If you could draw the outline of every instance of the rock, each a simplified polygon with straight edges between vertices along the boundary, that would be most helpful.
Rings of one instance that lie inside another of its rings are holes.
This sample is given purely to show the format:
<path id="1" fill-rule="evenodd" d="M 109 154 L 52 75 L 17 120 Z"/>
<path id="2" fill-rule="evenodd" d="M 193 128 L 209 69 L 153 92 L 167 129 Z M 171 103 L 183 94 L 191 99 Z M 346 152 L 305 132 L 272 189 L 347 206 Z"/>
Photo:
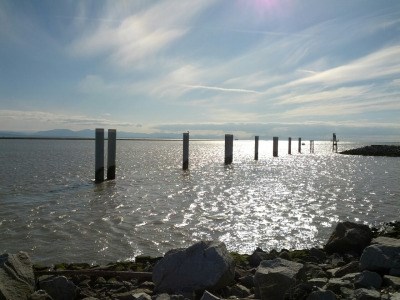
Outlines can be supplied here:
<path id="1" fill-rule="evenodd" d="M 352 288 L 352 284 L 350 281 L 341 279 L 342 278 L 331 278 L 328 282 L 324 288 L 324 289 L 333 291 L 336 294 L 340 294 L 341 290 L 342 287 L 351 288 Z"/>
<path id="2" fill-rule="evenodd" d="M 332 291 L 328 290 L 319 290 L 317 291 L 313 291 L 307 298 L 307 300 L 336 300 L 337 298 L 335 294 Z"/>
<path id="3" fill-rule="evenodd" d="M 75 299 L 77 292 L 77 288 L 74 283 L 63 276 L 58 276 L 56 277 L 50 277 L 40 281 L 39 284 L 40 288 L 44 290 L 55 300 L 66 300 Z"/>
<path id="4" fill-rule="evenodd" d="M 381 298 L 380 292 L 370 289 L 361 288 L 355 290 L 354 295 L 356 300 L 380 300 Z"/>
<path id="5" fill-rule="evenodd" d="M 257 298 L 261 298 L 262 300 L 269 299 L 283 299 L 284 295 L 288 292 L 290 288 L 294 287 L 298 275 L 303 266 L 302 264 L 286 260 L 279 258 L 272 260 L 266 260 L 261 262 L 254 275 L 255 293 Z"/>
<path id="6" fill-rule="evenodd" d="M 49 295 L 48 295 L 46 291 L 42 290 L 37 290 L 39 291 L 35 291 L 33 294 L 32 293 L 28 299 L 29 300 L 53 300 L 53 298 Z"/>
<path id="7" fill-rule="evenodd" d="M 325 246 L 325 250 L 329 253 L 344 253 L 353 251 L 359 254 L 361 254 L 365 247 L 367 247 L 371 241 L 372 237 L 372 233 L 371 229 L 367 226 L 362 224 L 358 224 L 346 221 L 347 222 L 338 223 L 334 231 Z"/>
<path id="8" fill-rule="evenodd" d="M 340 153 L 340 154 L 353 155 L 376 156 L 382 156 L 399 157 L 400 155 L 400 146 L 394 145 L 369 145 L 371 146 L 367 146 L 360 148 L 352 149 L 341 152 Z"/>
<path id="9" fill-rule="evenodd" d="M 328 280 L 327 278 L 313 278 L 309 280 L 308 279 L 308 283 L 314 286 L 321 288 L 327 284 Z"/>
<path id="10" fill-rule="evenodd" d="M 170 295 L 169 295 L 166 293 L 161 293 L 163 294 L 156 295 L 152 297 L 152 300 L 170 300 Z"/>
<path id="11" fill-rule="evenodd" d="M 219 300 L 220 298 L 207 291 L 205 291 L 202 296 L 200 300 Z"/>
<path id="12" fill-rule="evenodd" d="M 351 300 L 355 299 L 354 293 L 354 289 L 345 287 L 341 287 L 340 289 L 340 293 L 341 299 L 347 299 Z"/>
<path id="13" fill-rule="evenodd" d="M 312 257 L 316 258 L 319 262 L 323 262 L 325 261 L 327 257 L 326 253 L 322 250 L 317 248 L 311 248 L 309 252 L 309 255 Z"/>
<path id="14" fill-rule="evenodd" d="M 276 255 L 267 253 L 260 248 L 256 248 L 256 250 L 250 255 L 249 259 L 249 263 L 251 267 L 258 267 L 261 261 L 266 260 L 270 260 L 276 258 Z"/>
<path id="15" fill-rule="evenodd" d="M 360 261 L 360 266 L 361 270 L 367 270 L 381 272 L 388 274 L 392 270 L 400 269 L 400 240 L 386 237 L 378 237 L 372 241 L 373 244 L 367 247 L 362 254 Z"/>
<path id="16" fill-rule="evenodd" d="M 378 273 L 369 271 L 364 271 L 355 277 L 354 286 L 357 288 L 371 288 L 378 289 L 381 287 L 382 283 L 382 279 L 380 275 Z"/>
<path id="17" fill-rule="evenodd" d="M 230 288 L 230 296 L 234 296 L 238 298 L 246 298 L 251 295 L 251 293 L 249 289 L 244 286 L 239 284 L 236 284 Z"/>
<path id="18" fill-rule="evenodd" d="M 15 300 L 27 299 L 34 292 L 35 282 L 32 263 L 27 253 L 23 252 L 19 252 L 18 254 L 4 254 L 0 255 L 0 299 Z"/>
<path id="19" fill-rule="evenodd" d="M 328 273 L 331 273 L 332 277 L 342 277 L 347 274 L 357 272 L 359 269 L 359 262 L 357 261 L 353 261 L 341 267 L 335 269 L 329 270 L 328 269 Z"/>
<path id="20" fill-rule="evenodd" d="M 180 292 L 189 293 L 195 291 L 203 291 L 207 289 L 213 290 L 221 288 L 228 285 L 233 282 L 235 273 L 235 266 L 233 260 L 228 252 L 224 243 L 218 242 L 206 242 L 202 241 L 193 245 L 186 249 L 171 250 L 155 265 L 152 276 L 155 287 L 155 292 L 180 293 Z"/>
<path id="21" fill-rule="evenodd" d="M 390 300 L 400 300 L 400 293 L 393 293 L 392 295 L 391 293 Z"/>
<path id="22" fill-rule="evenodd" d="M 240 277 L 238 281 L 243 285 L 246 287 L 250 289 L 250 288 L 254 287 L 253 275 L 245 275 L 247 276 Z"/>
<path id="23" fill-rule="evenodd" d="M 383 281 L 386 286 L 390 286 L 397 290 L 399 290 L 400 288 L 400 277 L 397 277 L 388 275 L 384 275 L 383 280 Z"/>

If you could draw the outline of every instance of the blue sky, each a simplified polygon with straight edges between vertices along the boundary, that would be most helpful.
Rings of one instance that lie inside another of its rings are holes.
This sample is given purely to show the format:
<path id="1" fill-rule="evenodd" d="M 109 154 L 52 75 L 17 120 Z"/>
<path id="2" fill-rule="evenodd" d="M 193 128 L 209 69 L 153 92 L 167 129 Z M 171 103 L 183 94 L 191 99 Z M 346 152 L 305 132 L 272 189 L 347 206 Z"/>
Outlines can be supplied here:
<path id="1" fill-rule="evenodd" d="M 217 134 L 232 133 L 241 138 L 250 138 L 254 135 L 268 136 L 304 136 L 329 139 L 334 131 L 342 138 L 400 141 L 400 0 L 342 0 L 332 1 L 310 0 L 169 0 L 161 1 L 137 0 L 84 0 L 78 1 L 28 0 L 0 0 L 0 130 L 20 131 L 65 128 L 75 130 L 100 127 L 136 132 L 183 132 L 189 129 L 192 134 Z"/>

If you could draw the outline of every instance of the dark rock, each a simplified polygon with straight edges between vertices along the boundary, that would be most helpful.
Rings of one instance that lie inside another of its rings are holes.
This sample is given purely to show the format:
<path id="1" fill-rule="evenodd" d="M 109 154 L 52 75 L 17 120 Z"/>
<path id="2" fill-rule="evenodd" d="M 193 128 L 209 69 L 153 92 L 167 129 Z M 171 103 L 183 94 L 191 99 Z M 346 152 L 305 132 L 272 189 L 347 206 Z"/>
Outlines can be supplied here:
<path id="1" fill-rule="evenodd" d="M 312 257 L 316 258 L 318 261 L 319 262 L 324 262 L 326 260 L 327 256 L 325 252 L 323 250 L 315 248 L 311 248 L 309 252 L 309 255 Z"/>
<path id="2" fill-rule="evenodd" d="M 169 251 L 155 266 L 153 272 L 153 280 L 156 292 L 178 293 L 183 292 L 203 291 L 207 289 L 213 290 L 222 288 L 233 282 L 235 273 L 233 260 L 228 252 L 224 243 L 218 242 L 199 242 L 186 249 L 181 249 Z"/>
<path id="3" fill-rule="evenodd" d="M 159 294 L 152 297 L 152 300 L 170 300 L 170 298 L 171 298 L 169 294 L 165 293 L 161 293 L 163 294 Z"/>
<path id="4" fill-rule="evenodd" d="M 358 224 L 346 221 L 347 222 L 338 223 L 334 231 L 325 246 L 325 250 L 330 253 L 344 253 L 353 251 L 359 254 L 361 254 L 365 247 L 367 247 L 370 243 L 372 238 L 372 234 L 371 229 L 367 226 L 362 224 Z"/>
<path id="5" fill-rule="evenodd" d="M 35 282 L 32 263 L 27 253 L 23 252 L 19 252 L 18 254 L 6 254 L 0 255 L 0 299 L 15 300 L 27 299 L 34 291 Z"/>
<path id="6" fill-rule="evenodd" d="M 314 287 L 311 284 L 307 283 L 301 283 L 299 284 L 298 284 L 288 290 L 285 295 L 285 299 L 291 299 L 302 300 L 306 300 L 308 296 L 313 290 Z"/>
<path id="7" fill-rule="evenodd" d="M 219 300 L 220 298 L 207 291 L 205 291 L 202 296 L 200 300 Z"/>
<path id="8" fill-rule="evenodd" d="M 392 270 L 400 269 L 400 239 L 396 239 L 385 237 L 379 237 L 373 240 L 373 244 L 367 247 L 364 251 L 360 259 L 360 266 L 361 270 L 367 270 L 381 272 L 388 274 Z"/>
<path id="9" fill-rule="evenodd" d="M 352 288 L 352 284 L 350 281 L 341 279 L 342 278 L 331 278 L 328 282 L 324 288 L 324 289 L 333 291 L 336 294 L 340 294 L 341 290 L 342 287 L 351 288 Z"/>
<path id="10" fill-rule="evenodd" d="M 77 288 L 74 283 L 63 276 L 58 276 L 56 277 L 51 277 L 40 281 L 39 284 L 40 288 L 44 290 L 55 300 L 67 300 L 74 299 L 77 294 Z"/>
<path id="11" fill-rule="evenodd" d="M 359 271 L 359 262 L 357 261 L 353 261 L 341 267 L 329 271 L 327 272 L 331 273 L 332 277 L 342 277 L 347 274 L 352 273 Z"/>
<path id="12" fill-rule="evenodd" d="M 356 300 L 380 300 L 381 297 L 380 292 L 376 291 L 377 290 L 361 288 L 355 290 L 354 295 Z"/>
<path id="13" fill-rule="evenodd" d="M 260 248 L 256 248 L 256 250 L 252 253 L 248 259 L 251 267 L 258 267 L 261 261 L 266 260 L 271 260 L 277 257 L 278 256 L 274 253 L 268 253 L 264 251 Z"/>
<path id="14" fill-rule="evenodd" d="M 383 282 L 385 286 L 389 286 L 397 290 L 399 290 L 400 288 L 400 277 L 392 276 L 388 275 L 384 275 L 383 280 Z"/>
<path id="15" fill-rule="evenodd" d="M 244 286 L 239 284 L 236 284 L 230 288 L 230 296 L 234 296 L 238 298 L 246 298 L 251 295 L 250 289 L 249 289 Z"/>
<path id="16" fill-rule="evenodd" d="M 35 291 L 33 294 L 32 293 L 28 299 L 29 300 L 52 300 L 54 299 L 43 290 L 37 290 L 39 291 Z"/>
<path id="17" fill-rule="evenodd" d="M 327 283 L 328 282 L 328 278 L 313 278 L 309 280 L 308 279 L 308 283 L 312 285 L 313 286 L 319 287 L 320 288 L 324 287 Z"/>
<path id="18" fill-rule="evenodd" d="M 382 278 L 378 273 L 369 271 L 363 271 L 363 272 L 356 276 L 354 282 L 354 286 L 357 288 L 373 288 L 378 289 L 381 287 L 382 283 Z"/>
<path id="19" fill-rule="evenodd" d="M 253 275 L 248 275 L 241 277 L 238 281 L 243 285 L 248 288 L 251 289 L 253 287 L 254 287 Z"/>
<path id="20" fill-rule="evenodd" d="M 337 298 L 335 294 L 332 291 L 328 290 L 316 290 L 318 291 L 313 291 L 307 298 L 307 300 L 336 300 Z"/>
<path id="21" fill-rule="evenodd" d="M 353 155 L 374 156 L 383 156 L 396 157 L 400 157 L 400 146 L 392 145 L 370 145 L 372 146 L 368 146 L 360 148 L 348 150 L 341 152 L 340 153 L 340 154 Z"/>
<path id="22" fill-rule="evenodd" d="M 279 258 L 271 260 L 262 261 L 256 271 L 254 278 L 255 289 L 256 297 L 262 299 L 283 299 L 284 295 L 293 287 L 295 286 L 297 277 L 300 271 L 303 267 L 303 265 L 299 263 L 293 262 Z"/>

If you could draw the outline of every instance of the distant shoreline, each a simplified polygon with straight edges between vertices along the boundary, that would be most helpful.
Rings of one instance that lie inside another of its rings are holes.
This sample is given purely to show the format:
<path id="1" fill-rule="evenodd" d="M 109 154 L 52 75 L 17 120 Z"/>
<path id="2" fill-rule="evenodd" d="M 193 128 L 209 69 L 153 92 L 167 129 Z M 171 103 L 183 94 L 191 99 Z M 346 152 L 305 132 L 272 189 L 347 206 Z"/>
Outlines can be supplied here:
<path id="1" fill-rule="evenodd" d="M 95 138 L 83 137 L 0 137 L 0 140 L 91 140 L 95 141 Z M 178 142 L 183 140 L 182 139 L 178 139 L 158 138 L 117 138 L 117 140 L 124 141 L 124 140 L 129 141 L 174 141 Z M 191 139 L 191 141 L 223 141 L 223 139 Z M 108 138 L 106 137 L 103 139 L 107 140 Z"/>

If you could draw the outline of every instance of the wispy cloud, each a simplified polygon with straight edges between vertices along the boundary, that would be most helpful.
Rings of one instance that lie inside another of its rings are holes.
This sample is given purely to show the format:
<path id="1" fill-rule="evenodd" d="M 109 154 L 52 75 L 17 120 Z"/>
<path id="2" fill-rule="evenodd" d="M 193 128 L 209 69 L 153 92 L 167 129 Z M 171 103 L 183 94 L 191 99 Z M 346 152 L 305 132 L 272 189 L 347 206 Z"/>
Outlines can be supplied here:
<path id="1" fill-rule="evenodd" d="M 227 88 L 210 86 L 196 85 L 181 85 L 184 87 L 191 89 L 202 89 L 216 91 L 220 92 L 239 93 L 262 94 L 260 92 L 253 90 L 243 89 Z"/>
<path id="2" fill-rule="evenodd" d="M 178 39 L 187 34 L 190 29 L 190 21 L 215 1 L 209 0 L 202 1 L 198 0 L 188 2 L 172 0 L 159 2 L 139 11 L 133 10 L 131 14 L 127 11 L 125 16 L 122 16 L 120 11 L 116 17 L 114 10 L 110 9 L 102 14 L 101 19 L 111 19 L 120 18 L 120 22 L 116 23 L 108 23 L 101 22 L 96 28 L 82 34 L 80 38 L 72 43 L 71 48 L 72 53 L 79 56 L 89 56 L 101 54 L 107 55 L 110 61 L 122 67 L 129 65 L 130 66 L 140 60 L 160 52 Z"/>

